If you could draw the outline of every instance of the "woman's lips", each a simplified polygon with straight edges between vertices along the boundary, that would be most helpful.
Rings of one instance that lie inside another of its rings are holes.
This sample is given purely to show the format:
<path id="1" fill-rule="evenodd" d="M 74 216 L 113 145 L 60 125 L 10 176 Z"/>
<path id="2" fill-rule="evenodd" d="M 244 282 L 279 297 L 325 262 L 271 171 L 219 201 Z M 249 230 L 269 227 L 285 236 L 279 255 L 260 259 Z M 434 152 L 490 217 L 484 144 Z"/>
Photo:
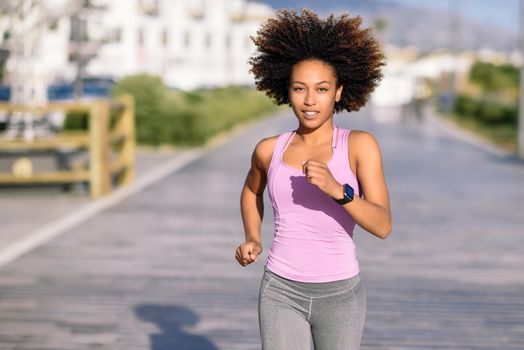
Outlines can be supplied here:
<path id="1" fill-rule="evenodd" d="M 317 116 L 319 112 L 317 111 L 303 111 L 303 114 L 306 119 L 313 119 Z"/>

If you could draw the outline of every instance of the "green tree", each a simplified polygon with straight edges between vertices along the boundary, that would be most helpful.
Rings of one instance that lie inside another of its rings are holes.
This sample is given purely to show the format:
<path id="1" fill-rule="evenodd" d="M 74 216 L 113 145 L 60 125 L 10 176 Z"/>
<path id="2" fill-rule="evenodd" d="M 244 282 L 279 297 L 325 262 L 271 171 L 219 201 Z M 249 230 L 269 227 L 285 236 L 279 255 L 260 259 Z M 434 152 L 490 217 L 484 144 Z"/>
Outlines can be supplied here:
<path id="1" fill-rule="evenodd" d="M 485 93 L 497 93 L 513 89 L 518 89 L 519 83 L 519 68 L 509 64 L 497 65 L 490 63 L 476 61 L 472 67 L 470 73 L 470 80 L 481 87 Z"/>

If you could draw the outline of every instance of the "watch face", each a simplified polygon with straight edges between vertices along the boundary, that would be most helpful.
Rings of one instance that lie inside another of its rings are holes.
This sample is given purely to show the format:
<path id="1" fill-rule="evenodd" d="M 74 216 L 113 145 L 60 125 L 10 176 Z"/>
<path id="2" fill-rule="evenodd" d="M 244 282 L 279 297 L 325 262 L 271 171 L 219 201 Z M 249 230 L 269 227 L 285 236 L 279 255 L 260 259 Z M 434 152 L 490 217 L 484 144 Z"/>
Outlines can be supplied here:
<path id="1" fill-rule="evenodd" d="M 344 187 L 344 195 L 345 199 L 349 200 L 349 201 L 353 200 L 354 195 L 354 191 L 352 187 L 347 184 L 345 184 Z"/>
<path id="2" fill-rule="evenodd" d="M 354 192 L 353 188 L 349 185 L 348 184 L 344 184 L 343 186 L 344 196 L 342 199 L 335 199 L 336 202 L 340 204 L 344 204 L 348 203 L 352 201 L 354 196 Z"/>

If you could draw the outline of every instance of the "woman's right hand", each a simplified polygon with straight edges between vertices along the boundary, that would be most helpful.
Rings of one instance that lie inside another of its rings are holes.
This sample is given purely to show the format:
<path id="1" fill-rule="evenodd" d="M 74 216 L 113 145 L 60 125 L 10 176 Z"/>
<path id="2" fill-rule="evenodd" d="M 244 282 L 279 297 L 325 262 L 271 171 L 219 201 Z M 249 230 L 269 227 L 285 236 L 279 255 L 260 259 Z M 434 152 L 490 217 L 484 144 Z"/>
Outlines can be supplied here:
<path id="1" fill-rule="evenodd" d="M 246 266 L 252 263 L 257 261 L 258 255 L 264 250 L 259 242 L 250 241 L 244 243 L 239 246 L 236 250 L 235 258 L 242 266 Z"/>

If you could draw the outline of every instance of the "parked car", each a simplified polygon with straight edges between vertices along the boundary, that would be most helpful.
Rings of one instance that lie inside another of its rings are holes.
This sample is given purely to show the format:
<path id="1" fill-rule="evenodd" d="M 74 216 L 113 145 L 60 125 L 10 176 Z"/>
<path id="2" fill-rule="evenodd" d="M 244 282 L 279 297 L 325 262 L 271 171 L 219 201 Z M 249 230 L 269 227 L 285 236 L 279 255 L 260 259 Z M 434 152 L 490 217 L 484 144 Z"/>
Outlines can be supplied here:
<path id="1" fill-rule="evenodd" d="M 105 97 L 109 97 L 112 89 L 116 82 L 116 80 L 111 77 L 90 76 L 83 78 L 83 94 L 82 98 L 88 98 L 86 99 Z M 47 89 L 47 96 L 49 101 L 56 101 L 73 100 L 75 97 L 75 91 L 74 82 L 65 82 L 67 83 L 50 84 Z M 10 100 L 11 93 L 10 92 L 10 87 L 5 85 L 0 85 L 0 101 L 7 102 Z"/>

